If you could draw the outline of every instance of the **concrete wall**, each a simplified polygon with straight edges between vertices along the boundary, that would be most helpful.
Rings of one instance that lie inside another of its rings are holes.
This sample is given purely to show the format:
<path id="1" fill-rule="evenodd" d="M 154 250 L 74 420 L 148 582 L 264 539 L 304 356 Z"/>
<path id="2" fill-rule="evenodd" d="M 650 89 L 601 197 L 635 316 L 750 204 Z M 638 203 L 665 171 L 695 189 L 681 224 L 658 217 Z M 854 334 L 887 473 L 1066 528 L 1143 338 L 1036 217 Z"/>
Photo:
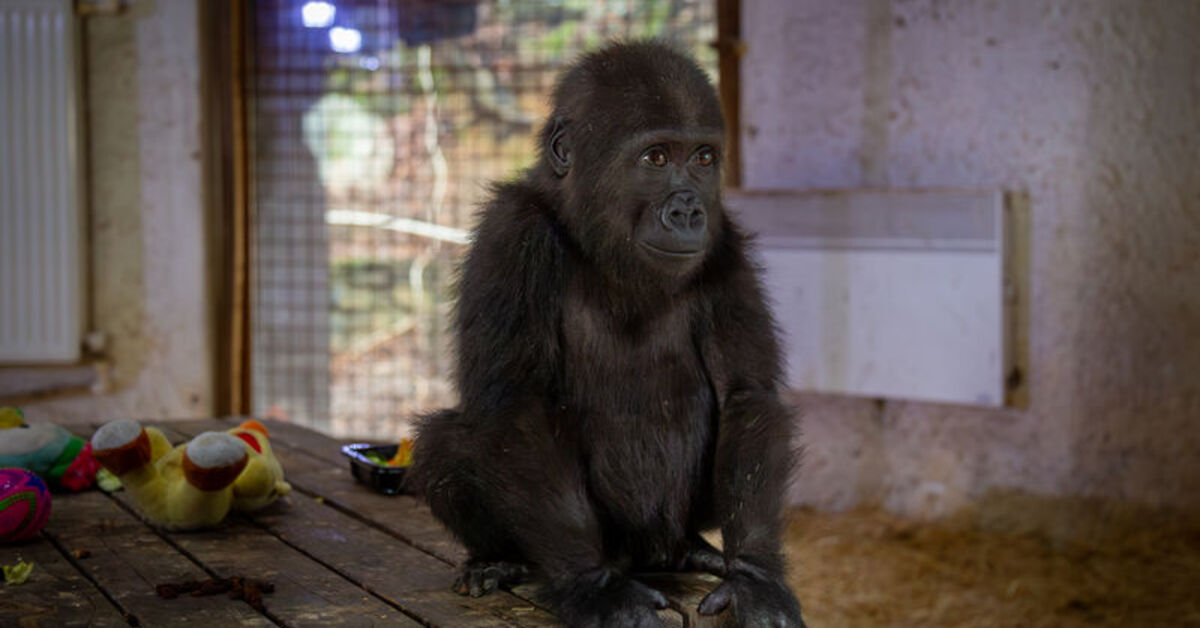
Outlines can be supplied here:
<path id="1" fill-rule="evenodd" d="M 923 404 L 800 395 L 808 454 L 793 496 L 797 501 L 834 509 L 875 502 L 907 514 L 935 516 L 978 501 L 992 489 L 1011 488 L 1043 495 L 1089 496 L 1200 512 L 1200 291 L 1200 44 L 1200 3 L 1157 0 L 749 0 L 743 3 L 743 35 L 750 48 L 743 59 L 742 128 L 745 186 L 754 189 L 797 188 L 983 186 L 1028 192 L 1032 200 L 1030 228 L 1029 408 L 999 412 Z"/>
<path id="2" fill-rule="evenodd" d="M 87 195 L 90 247 L 88 270 L 91 290 L 90 329 L 103 332 L 109 341 L 104 352 L 110 365 L 110 391 L 99 395 L 84 395 L 25 405 L 26 415 L 35 420 L 105 419 L 123 417 L 166 418 L 201 416 L 212 412 L 212 345 L 204 254 L 205 236 L 202 192 L 200 70 L 196 0 L 136 0 L 123 14 L 94 16 L 83 19 L 86 102 L 81 114 L 86 132 Z"/>

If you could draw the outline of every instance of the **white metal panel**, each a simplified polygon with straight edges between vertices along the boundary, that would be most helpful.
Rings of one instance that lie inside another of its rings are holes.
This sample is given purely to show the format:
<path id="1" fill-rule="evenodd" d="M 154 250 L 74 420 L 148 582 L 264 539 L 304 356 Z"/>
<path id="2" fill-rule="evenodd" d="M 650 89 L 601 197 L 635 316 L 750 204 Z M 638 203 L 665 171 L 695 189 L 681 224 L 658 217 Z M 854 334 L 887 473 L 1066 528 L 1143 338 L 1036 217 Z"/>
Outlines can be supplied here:
<path id="1" fill-rule="evenodd" d="M 1003 406 L 1009 357 L 1004 292 L 1003 196 L 998 192 L 954 192 L 853 192 L 735 196 L 729 200 L 749 226 L 760 234 L 760 255 L 765 267 L 765 281 L 785 341 L 789 384 L 799 390 L 992 406 Z"/>
<path id="2" fill-rule="evenodd" d="M 7 362 L 68 362 L 80 358 L 82 328 L 82 302 L 80 212 L 77 161 L 75 19 L 71 0 L 0 0 L 0 223 L 0 360 Z"/>

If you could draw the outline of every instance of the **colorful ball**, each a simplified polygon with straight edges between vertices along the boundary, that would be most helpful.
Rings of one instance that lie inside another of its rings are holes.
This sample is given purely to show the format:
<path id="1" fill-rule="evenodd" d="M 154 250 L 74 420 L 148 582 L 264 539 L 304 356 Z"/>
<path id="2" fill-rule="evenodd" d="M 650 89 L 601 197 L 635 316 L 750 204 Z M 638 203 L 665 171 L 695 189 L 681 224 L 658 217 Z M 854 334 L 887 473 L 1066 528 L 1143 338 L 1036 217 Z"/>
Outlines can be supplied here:
<path id="1" fill-rule="evenodd" d="M 51 496 L 45 483 L 35 474 L 25 469 L 13 468 L 0 468 L 0 543 L 8 543 L 26 540 L 37 534 L 47 522 L 51 509 Z"/>

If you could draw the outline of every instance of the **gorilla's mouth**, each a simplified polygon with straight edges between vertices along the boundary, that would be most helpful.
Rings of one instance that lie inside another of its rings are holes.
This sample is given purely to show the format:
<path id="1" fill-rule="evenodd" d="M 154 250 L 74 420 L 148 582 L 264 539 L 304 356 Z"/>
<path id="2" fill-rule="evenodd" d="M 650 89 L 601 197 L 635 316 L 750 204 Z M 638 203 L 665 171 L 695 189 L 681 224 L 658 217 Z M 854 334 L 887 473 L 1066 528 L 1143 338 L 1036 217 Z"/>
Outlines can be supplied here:
<path id="1" fill-rule="evenodd" d="M 641 245 L 653 253 L 662 256 L 674 259 L 688 259 L 697 257 L 703 253 L 703 249 L 670 250 L 658 247 L 648 242 L 642 241 Z"/>

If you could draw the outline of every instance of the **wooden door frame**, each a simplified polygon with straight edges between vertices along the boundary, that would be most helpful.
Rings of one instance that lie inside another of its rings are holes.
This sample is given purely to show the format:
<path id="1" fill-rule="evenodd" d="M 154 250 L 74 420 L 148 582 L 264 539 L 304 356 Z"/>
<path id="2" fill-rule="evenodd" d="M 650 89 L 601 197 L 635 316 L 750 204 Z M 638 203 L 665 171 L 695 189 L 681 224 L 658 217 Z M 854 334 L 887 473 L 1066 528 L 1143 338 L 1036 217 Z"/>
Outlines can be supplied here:
<path id="1" fill-rule="evenodd" d="M 207 257 L 214 346 L 214 411 L 218 416 L 251 414 L 250 345 L 250 204 L 248 91 L 246 83 L 252 48 L 249 44 L 251 13 L 248 0 L 206 0 L 199 3 L 202 65 L 203 131 L 205 143 L 205 181 L 208 236 Z"/>
<path id="2" fill-rule="evenodd" d="M 726 138 L 724 172 L 725 186 L 729 188 L 740 188 L 742 181 L 740 150 L 740 61 L 747 47 L 741 38 L 741 0 L 717 0 L 717 39 L 713 44 L 718 53 L 719 96 L 724 114 L 726 127 Z"/>

